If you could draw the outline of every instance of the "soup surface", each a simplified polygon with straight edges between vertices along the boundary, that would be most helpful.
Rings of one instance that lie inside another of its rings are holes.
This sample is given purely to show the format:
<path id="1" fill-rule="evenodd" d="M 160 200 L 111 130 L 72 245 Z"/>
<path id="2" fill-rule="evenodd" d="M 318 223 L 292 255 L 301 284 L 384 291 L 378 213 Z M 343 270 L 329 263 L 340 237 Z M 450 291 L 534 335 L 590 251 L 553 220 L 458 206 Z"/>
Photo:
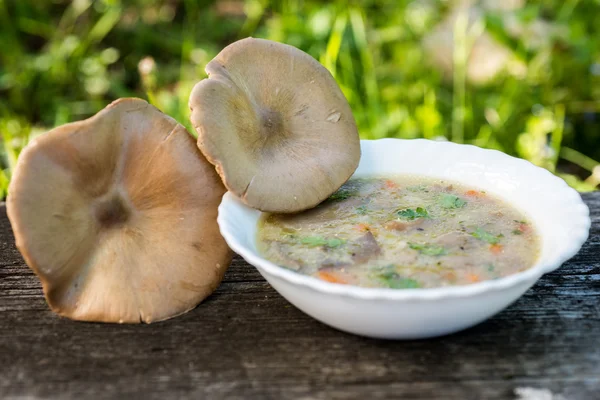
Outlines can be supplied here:
<path id="1" fill-rule="evenodd" d="M 534 264 L 539 252 L 539 239 L 534 229 L 523 214 L 501 200 L 483 191 L 474 190 L 452 182 L 412 176 L 393 177 L 350 180 L 327 200 L 315 208 L 301 213 L 288 215 L 266 214 L 259 221 L 258 240 L 259 250 L 265 258 L 283 267 L 328 281 L 365 287 L 408 288 L 425 288 L 468 284 L 497 278 L 523 271 Z"/>

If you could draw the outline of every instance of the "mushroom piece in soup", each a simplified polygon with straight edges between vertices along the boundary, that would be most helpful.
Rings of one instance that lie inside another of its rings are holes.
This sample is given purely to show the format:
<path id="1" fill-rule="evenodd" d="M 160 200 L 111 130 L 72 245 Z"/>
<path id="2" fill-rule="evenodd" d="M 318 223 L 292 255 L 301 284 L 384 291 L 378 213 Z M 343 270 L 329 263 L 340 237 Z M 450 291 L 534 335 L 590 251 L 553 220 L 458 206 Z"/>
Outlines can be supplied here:
<path id="1" fill-rule="evenodd" d="M 405 289 L 464 285 L 507 276 L 530 268 L 536 261 L 539 251 L 539 238 L 531 223 L 523 213 L 491 194 L 452 182 L 437 179 L 408 176 L 352 179 L 316 208 L 296 214 L 266 214 L 260 219 L 257 239 L 259 251 L 267 259 L 283 267 L 330 282 L 368 287 Z"/>

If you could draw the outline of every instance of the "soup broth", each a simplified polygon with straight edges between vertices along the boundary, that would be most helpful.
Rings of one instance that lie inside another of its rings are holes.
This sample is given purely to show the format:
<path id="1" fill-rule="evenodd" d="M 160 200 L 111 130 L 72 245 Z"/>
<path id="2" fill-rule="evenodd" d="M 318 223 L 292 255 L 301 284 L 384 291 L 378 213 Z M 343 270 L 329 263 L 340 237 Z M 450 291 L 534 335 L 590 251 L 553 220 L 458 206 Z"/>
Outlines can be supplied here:
<path id="1" fill-rule="evenodd" d="M 289 215 L 267 214 L 259 221 L 258 240 L 259 250 L 265 258 L 283 267 L 328 281 L 365 287 L 406 288 L 426 288 L 469 284 L 485 280 L 495 279 L 522 271 L 533 265 L 539 253 L 539 238 L 526 216 L 503 201 L 483 191 L 475 190 L 453 182 L 418 177 L 401 176 L 350 180 L 327 200 L 315 208 L 301 213 Z"/>

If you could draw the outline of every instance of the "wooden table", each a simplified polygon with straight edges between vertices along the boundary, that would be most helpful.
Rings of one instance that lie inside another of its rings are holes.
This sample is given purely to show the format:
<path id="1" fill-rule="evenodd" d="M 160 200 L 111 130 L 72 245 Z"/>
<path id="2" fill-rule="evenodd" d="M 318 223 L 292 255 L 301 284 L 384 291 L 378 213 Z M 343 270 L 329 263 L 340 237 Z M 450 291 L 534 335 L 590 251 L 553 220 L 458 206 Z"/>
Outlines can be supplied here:
<path id="1" fill-rule="evenodd" d="M 557 271 L 544 277 L 516 303 L 492 319 L 473 328 L 447 337 L 418 341 L 389 341 L 368 339 L 343 333 L 317 322 L 292 306 L 275 292 L 253 268 L 237 256 L 218 290 L 195 310 L 169 321 L 148 325 L 112 325 L 75 322 L 60 318 L 50 312 L 44 301 L 39 283 L 24 263 L 16 248 L 4 207 L 0 208 L 0 398 L 17 399 L 44 398 L 79 399 L 83 398 L 196 399 L 385 399 L 391 398 L 474 399 L 515 398 L 515 392 L 541 387 L 565 399 L 600 399 L 600 193 L 583 195 L 591 210 L 594 222 L 589 240 L 579 254 Z"/>

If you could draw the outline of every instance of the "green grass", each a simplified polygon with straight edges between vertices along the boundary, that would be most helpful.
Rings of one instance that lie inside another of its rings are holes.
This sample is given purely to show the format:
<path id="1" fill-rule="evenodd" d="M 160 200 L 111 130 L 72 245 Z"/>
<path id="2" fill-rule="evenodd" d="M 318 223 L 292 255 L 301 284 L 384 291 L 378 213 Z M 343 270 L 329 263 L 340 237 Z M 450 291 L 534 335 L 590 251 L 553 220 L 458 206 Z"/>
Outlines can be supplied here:
<path id="1" fill-rule="evenodd" d="M 483 10 L 474 20 L 459 16 L 449 27 L 455 43 L 447 58 L 448 68 L 435 67 L 424 43 L 449 13 L 449 2 L 375 0 L 322 2 L 282 0 L 212 1 L 172 0 L 22 1 L 0 0 L 0 137 L 0 196 L 4 197 L 18 154 L 31 138 L 55 126 L 88 117 L 118 97 L 130 96 L 143 97 L 190 128 L 187 101 L 192 86 L 205 76 L 204 65 L 230 42 L 249 35 L 289 43 L 310 53 L 331 71 L 351 104 L 362 138 L 400 137 L 450 140 L 498 149 L 526 159 L 561 176 L 578 190 L 593 190 L 599 182 L 600 132 L 600 25 L 595 21 L 600 7 L 599 1 L 529 1 L 518 11 Z M 470 56 L 483 33 L 502 45 L 508 54 L 505 68 L 483 83 L 471 79 Z"/>

